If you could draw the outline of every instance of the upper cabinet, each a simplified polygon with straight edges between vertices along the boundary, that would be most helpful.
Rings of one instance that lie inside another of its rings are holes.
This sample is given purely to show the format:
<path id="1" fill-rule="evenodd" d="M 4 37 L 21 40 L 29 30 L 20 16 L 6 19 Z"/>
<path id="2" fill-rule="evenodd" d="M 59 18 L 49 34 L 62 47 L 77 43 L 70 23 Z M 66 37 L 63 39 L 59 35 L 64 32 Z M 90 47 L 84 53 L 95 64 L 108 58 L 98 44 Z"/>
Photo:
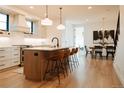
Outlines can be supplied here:
<path id="1" fill-rule="evenodd" d="M 16 14 L 18 15 L 15 15 L 14 20 L 14 24 L 12 26 L 12 30 L 14 31 L 16 31 L 19 32 L 17 31 L 21 32 L 30 33 L 30 29 L 27 25 L 25 16 L 20 14 Z"/>

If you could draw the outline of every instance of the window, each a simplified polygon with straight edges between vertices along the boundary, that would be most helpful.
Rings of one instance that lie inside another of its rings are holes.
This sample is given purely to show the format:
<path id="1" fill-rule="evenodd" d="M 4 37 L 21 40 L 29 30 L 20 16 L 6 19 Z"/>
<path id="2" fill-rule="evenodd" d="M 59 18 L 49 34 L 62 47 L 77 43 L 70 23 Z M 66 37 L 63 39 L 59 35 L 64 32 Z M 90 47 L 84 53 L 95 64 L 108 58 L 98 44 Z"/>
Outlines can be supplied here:
<path id="1" fill-rule="evenodd" d="M 9 31 L 9 15 L 8 15 L 1 13 L 0 14 L 0 29 L 4 31 Z"/>
<path id="2" fill-rule="evenodd" d="M 33 21 L 31 21 L 27 20 L 27 25 L 30 29 L 30 33 L 33 33 Z"/>

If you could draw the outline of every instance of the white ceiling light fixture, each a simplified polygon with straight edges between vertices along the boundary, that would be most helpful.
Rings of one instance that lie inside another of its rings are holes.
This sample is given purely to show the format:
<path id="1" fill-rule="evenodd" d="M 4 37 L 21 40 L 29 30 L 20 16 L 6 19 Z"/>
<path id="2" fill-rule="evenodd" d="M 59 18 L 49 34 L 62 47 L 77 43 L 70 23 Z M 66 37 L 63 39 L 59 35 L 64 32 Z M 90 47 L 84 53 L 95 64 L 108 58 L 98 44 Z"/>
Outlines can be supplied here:
<path id="1" fill-rule="evenodd" d="M 65 28 L 65 27 L 62 23 L 62 7 L 58 8 L 60 9 L 60 23 L 57 27 L 58 30 L 64 30 Z"/>
<path id="2" fill-rule="evenodd" d="M 31 9 L 34 9 L 34 7 L 32 6 L 28 7 Z"/>
<path id="3" fill-rule="evenodd" d="M 89 10 L 92 9 L 92 6 L 89 6 L 88 8 Z"/>
<path id="4" fill-rule="evenodd" d="M 48 6 L 46 4 L 46 14 L 44 19 L 42 21 L 41 19 L 41 24 L 45 26 L 51 26 L 53 24 L 52 19 L 51 21 L 48 17 Z"/>

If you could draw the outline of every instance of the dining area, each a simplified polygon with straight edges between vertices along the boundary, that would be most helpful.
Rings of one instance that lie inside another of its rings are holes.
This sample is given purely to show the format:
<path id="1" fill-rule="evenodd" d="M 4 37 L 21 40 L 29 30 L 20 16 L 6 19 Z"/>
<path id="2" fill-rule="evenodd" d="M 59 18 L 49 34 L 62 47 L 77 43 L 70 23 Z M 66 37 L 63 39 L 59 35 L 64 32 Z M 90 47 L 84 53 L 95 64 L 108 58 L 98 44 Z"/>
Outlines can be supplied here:
<path id="1" fill-rule="evenodd" d="M 85 46 L 86 52 L 86 57 L 88 53 L 90 53 L 92 58 L 98 58 L 98 57 L 102 59 L 103 58 L 108 59 L 109 58 L 114 59 L 115 51 L 115 47 L 113 46 L 106 46 L 94 45 L 96 46 L 89 47 L 89 51 L 87 48 L 86 50 L 87 46 Z"/>
<path id="2" fill-rule="evenodd" d="M 90 54 L 92 58 L 98 58 L 98 57 L 102 59 L 105 59 L 103 58 L 108 59 L 109 58 L 114 59 L 115 51 L 116 51 L 116 47 L 114 43 L 115 34 L 114 36 L 115 31 L 113 30 L 101 30 L 103 31 L 99 30 L 101 31 L 93 31 L 93 45 L 88 47 L 88 46 L 85 45 L 86 57 L 89 53 Z"/>

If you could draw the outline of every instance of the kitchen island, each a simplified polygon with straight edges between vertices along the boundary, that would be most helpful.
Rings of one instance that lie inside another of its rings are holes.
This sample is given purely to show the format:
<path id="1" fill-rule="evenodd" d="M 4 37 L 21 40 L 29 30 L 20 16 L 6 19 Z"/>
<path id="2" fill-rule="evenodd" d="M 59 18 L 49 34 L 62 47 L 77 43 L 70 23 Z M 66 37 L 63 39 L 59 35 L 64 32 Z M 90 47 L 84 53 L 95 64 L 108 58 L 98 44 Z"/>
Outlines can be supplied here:
<path id="1" fill-rule="evenodd" d="M 63 47 L 56 48 L 44 47 L 43 47 L 34 47 L 30 48 L 25 48 L 23 49 L 24 53 L 24 74 L 26 79 L 34 81 L 42 81 L 43 79 L 43 77 L 45 70 L 47 59 L 48 55 L 49 57 L 50 52 L 57 51 L 55 50 L 67 49 L 68 47 L 61 48 Z"/>

